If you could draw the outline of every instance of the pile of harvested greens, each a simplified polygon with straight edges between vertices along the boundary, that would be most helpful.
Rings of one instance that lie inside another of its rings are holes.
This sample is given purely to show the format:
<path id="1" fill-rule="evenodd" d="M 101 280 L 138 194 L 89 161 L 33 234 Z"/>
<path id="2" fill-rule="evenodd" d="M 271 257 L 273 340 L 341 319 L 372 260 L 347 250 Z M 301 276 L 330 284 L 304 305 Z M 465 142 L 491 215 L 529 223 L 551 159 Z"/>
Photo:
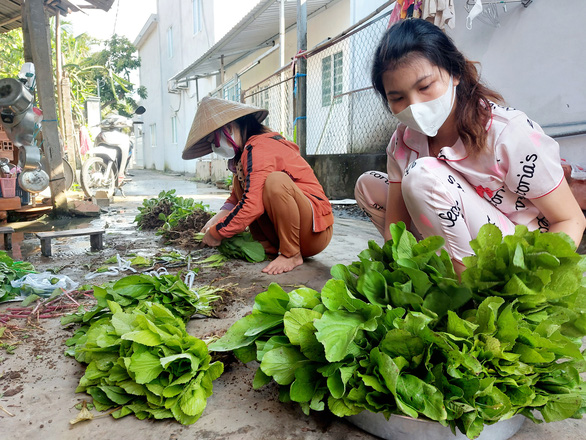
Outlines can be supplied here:
<path id="1" fill-rule="evenodd" d="M 586 258 L 576 253 L 572 240 L 564 234 L 529 232 L 526 227 L 517 226 L 515 235 L 503 237 L 496 226 L 486 224 L 471 245 L 477 255 L 465 259 L 466 270 L 459 283 L 441 237 L 430 237 L 419 242 L 400 224 L 390 226 L 393 239 L 380 248 L 373 240 L 350 266 L 336 265 L 331 270 L 333 277 L 320 292 L 307 288 L 299 288 L 288 293 L 275 283 L 256 297 L 252 313 L 237 321 L 222 338 L 210 345 L 210 351 L 232 351 L 242 362 L 259 361 L 253 385 L 258 388 L 273 380 L 280 385 L 280 400 L 298 402 L 305 413 L 327 409 L 339 416 L 354 415 L 366 410 L 387 415 L 398 414 L 437 421 L 472 438 L 478 437 L 484 426 L 521 414 L 539 423 L 535 410 L 548 422 L 581 416 L 586 410 L 586 387 L 580 374 L 586 371 L 581 342 L 586 333 L 586 293 L 582 275 L 586 269 Z"/>
<path id="2" fill-rule="evenodd" d="M 162 191 L 157 198 L 145 199 L 142 207 L 138 207 L 139 213 L 134 219 L 140 229 L 156 229 L 158 234 L 163 236 L 168 242 L 187 247 L 200 246 L 203 235 L 200 231 L 211 218 L 213 214 L 208 211 L 208 205 L 197 203 L 191 198 L 185 198 L 175 195 L 175 189 L 167 192 Z M 265 252 L 261 244 L 253 239 L 248 231 L 223 240 L 217 250 L 225 257 L 235 259 L 241 259 L 251 262 L 259 262 L 264 261 L 266 257 Z"/>
<path id="3" fill-rule="evenodd" d="M 187 334 L 184 323 L 195 313 L 208 315 L 212 313 L 211 303 L 219 299 L 218 289 L 205 286 L 196 291 L 189 289 L 179 275 L 161 275 L 157 277 L 141 274 L 128 276 L 116 281 L 92 288 L 98 304 L 87 312 L 81 306 L 77 313 L 65 316 L 60 320 L 63 325 L 77 323 L 81 325 L 66 343 L 70 348 L 65 353 L 88 365 L 85 374 L 80 381 L 77 392 L 86 392 L 92 396 L 95 407 L 99 410 L 118 408 L 112 414 L 116 419 L 133 413 L 139 418 L 174 418 L 184 425 L 194 423 L 201 415 L 206 405 L 206 400 L 212 393 L 212 383 L 224 370 L 221 362 L 212 363 L 205 342 Z"/>
<path id="4" fill-rule="evenodd" d="M 142 206 L 138 208 L 139 212 L 134 221 L 138 224 L 138 229 L 145 230 L 151 230 L 156 229 L 158 234 L 162 235 L 168 240 L 172 242 L 179 242 L 183 245 L 193 244 L 193 234 L 200 231 L 207 222 L 212 216 L 208 209 L 210 207 L 200 202 L 196 202 L 191 198 L 185 198 L 175 195 L 175 190 L 166 191 L 162 191 L 157 198 L 145 199 Z"/>
<path id="5" fill-rule="evenodd" d="M 173 418 L 185 425 L 194 423 L 204 411 L 208 397 L 212 395 L 212 382 L 222 374 L 224 365 L 220 362 L 212 362 L 205 343 L 187 333 L 183 322 L 162 305 L 145 301 L 141 306 L 124 311 L 116 302 L 108 301 L 110 315 L 98 319 L 76 343 L 71 354 L 80 362 L 87 364 L 87 368 L 75 392 L 86 392 L 92 396 L 94 406 L 101 411 L 113 408 L 112 417 L 119 418 L 134 413 L 138 419 L 151 418 L 159 419 Z"/>

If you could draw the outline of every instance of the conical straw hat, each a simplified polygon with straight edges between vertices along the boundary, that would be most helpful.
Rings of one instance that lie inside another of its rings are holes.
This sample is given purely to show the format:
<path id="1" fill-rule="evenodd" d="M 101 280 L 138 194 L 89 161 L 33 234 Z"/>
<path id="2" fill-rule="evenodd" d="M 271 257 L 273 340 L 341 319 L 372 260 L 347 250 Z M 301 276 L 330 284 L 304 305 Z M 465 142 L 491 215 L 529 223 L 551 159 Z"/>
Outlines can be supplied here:
<path id="1" fill-rule="evenodd" d="M 252 106 L 237 102 L 211 97 L 204 97 L 200 102 L 189 133 L 185 147 L 182 154 L 182 158 L 186 160 L 201 157 L 206 155 L 212 153 L 211 143 L 207 137 L 216 130 L 229 123 L 239 118 L 248 114 L 253 114 L 260 123 L 268 116 L 268 110 Z"/>

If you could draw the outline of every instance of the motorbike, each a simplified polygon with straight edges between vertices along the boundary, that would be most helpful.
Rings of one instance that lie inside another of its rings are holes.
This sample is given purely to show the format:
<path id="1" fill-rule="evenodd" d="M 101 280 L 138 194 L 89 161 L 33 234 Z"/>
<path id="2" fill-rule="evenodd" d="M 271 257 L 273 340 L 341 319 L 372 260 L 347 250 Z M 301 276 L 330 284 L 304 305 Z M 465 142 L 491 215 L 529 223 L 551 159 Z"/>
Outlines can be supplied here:
<path id="1" fill-rule="evenodd" d="M 132 119 L 119 115 L 111 115 L 103 120 L 100 124 L 100 131 L 96 137 L 93 147 L 90 151 L 90 157 L 83 163 L 80 175 L 80 184 L 87 197 L 95 197 L 98 191 L 104 191 L 106 198 L 111 198 L 117 189 L 122 193 L 122 187 L 126 181 L 126 172 L 131 161 L 134 145 L 133 135 L 128 134 L 133 125 Z M 134 114 L 141 115 L 147 110 L 141 105 L 135 110 Z"/>

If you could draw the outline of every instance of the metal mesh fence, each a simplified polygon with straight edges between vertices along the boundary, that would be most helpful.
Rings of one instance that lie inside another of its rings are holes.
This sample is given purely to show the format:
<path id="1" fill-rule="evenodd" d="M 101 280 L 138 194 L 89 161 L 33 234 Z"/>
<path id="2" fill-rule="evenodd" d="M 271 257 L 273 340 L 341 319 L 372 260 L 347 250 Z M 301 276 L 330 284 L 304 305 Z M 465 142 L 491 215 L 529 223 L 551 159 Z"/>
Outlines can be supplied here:
<path id="1" fill-rule="evenodd" d="M 384 107 L 380 98 L 371 86 L 370 75 L 373 53 L 386 27 L 389 16 L 385 15 L 357 30 L 323 50 L 313 54 L 308 58 L 307 73 L 307 154 L 334 154 L 379 153 L 384 151 L 397 124 L 396 120 Z"/>
<path id="2" fill-rule="evenodd" d="M 384 152 L 398 121 L 386 110 L 380 98 L 371 86 L 370 73 L 373 53 L 386 27 L 388 20 L 388 13 L 360 27 L 321 49 L 310 51 L 307 57 L 307 140 L 306 151 L 308 155 L 379 153 Z M 289 139 L 293 139 L 294 123 L 294 76 L 290 68 L 285 68 L 242 93 L 242 102 L 270 110 L 265 124 Z"/>
<path id="3" fill-rule="evenodd" d="M 243 102 L 248 104 L 267 109 L 269 112 L 268 116 L 263 123 L 275 131 L 280 133 L 288 139 L 293 140 L 294 102 L 293 96 L 294 80 L 292 69 L 285 68 L 258 84 L 243 92 Z"/>

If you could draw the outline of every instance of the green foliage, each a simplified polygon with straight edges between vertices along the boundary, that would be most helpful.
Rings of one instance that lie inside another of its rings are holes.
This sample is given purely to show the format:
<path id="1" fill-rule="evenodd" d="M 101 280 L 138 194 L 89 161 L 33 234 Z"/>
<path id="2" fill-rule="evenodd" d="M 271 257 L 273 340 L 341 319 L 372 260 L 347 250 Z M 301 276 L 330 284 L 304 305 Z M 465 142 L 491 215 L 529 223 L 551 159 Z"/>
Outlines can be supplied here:
<path id="1" fill-rule="evenodd" d="M 213 391 L 211 383 L 223 373 L 222 362 L 212 362 L 205 343 L 187 333 L 183 322 L 162 305 L 148 302 L 143 303 L 141 309 L 136 308 L 124 311 L 119 304 L 108 300 L 109 314 L 94 322 L 83 335 L 73 342 L 72 353 L 78 361 L 88 365 L 75 392 L 85 392 L 91 395 L 96 409 L 100 411 L 118 407 L 111 415 L 116 419 L 133 413 L 138 419 L 151 418 L 158 419 L 173 418 L 185 425 L 193 424 L 202 414 Z"/>
<path id="2" fill-rule="evenodd" d="M 186 218 L 192 214 L 197 210 L 208 212 L 209 205 L 203 204 L 203 202 L 196 202 L 191 198 L 184 198 L 175 194 L 177 190 L 173 190 L 167 191 L 161 191 L 156 198 L 146 199 L 143 200 L 142 206 L 138 207 L 139 214 L 134 219 L 139 229 L 159 229 L 158 233 L 163 234 L 171 230 L 178 225 L 181 220 Z"/>
<path id="3" fill-rule="evenodd" d="M 139 213 L 134 220 L 137 224 L 139 229 L 157 229 L 157 234 L 170 238 L 173 232 L 181 229 L 188 218 L 198 211 L 209 213 L 209 206 L 200 202 L 196 202 L 191 198 L 185 198 L 175 195 L 175 190 L 161 191 L 157 197 L 143 200 L 142 206 L 138 207 Z M 259 262 L 264 261 L 266 257 L 264 249 L 260 243 L 254 240 L 248 231 L 223 240 L 217 250 L 226 257 L 234 259 L 242 259 L 252 262 Z M 196 230 L 193 237 L 195 241 L 201 241 L 203 235 Z M 221 266 L 224 261 L 218 261 L 214 257 L 213 262 Z M 193 224 L 186 224 L 187 229 Z M 202 263 L 211 263 L 212 261 L 206 261 Z"/>
<path id="4" fill-rule="evenodd" d="M 12 287 L 11 282 L 17 280 L 30 273 L 34 273 L 35 269 L 31 263 L 19 261 L 15 261 L 10 258 L 5 251 L 0 251 L 0 302 L 7 301 L 13 299 L 21 294 L 20 288 L 16 287 Z"/>
<path id="5" fill-rule="evenodd" d="M 101 286 L 93 286 L 93 294 L 98 304 L 88 311 L 81 310 L 74 314 L 64 316 L 61 321 L 63 325 L 74 323 L 89 323 L 96 317 L 100 317 L 108 311 L 108 302 L 113 301 L 125 308 L 139 307 L 144 302 L 163 304 L 176 316 L 186 322 L 193 314 L 197 313 L 208 316 L 212 313 L 212 303 L 221 298 L 216 294 L 220 289 L 207 288 L 203 287 L 196 292 L 188 288 L 179 275 L 163 275 L 156 277 L 144 274 L 137 274 L 124 277 L 117 281 L 105 283 Z"/>
<path id="6" fill-rule="evenodd" d="M 304 287 L 287 293 L 275 283 L 256 297 L 252 313 L 237 321 L 221 339 L 210 345 L 210 351 L 233 351 L 244 363 L 255 359 L 260 364 L 253 384 L 257 388 L 273 380 L 279 384 L 281 401 L 297 401 L 305 413 L 327 407 L 338 416 L 357 414 L 364 410 L 426 418 L 459 430 L 471 438 L 477 437 L 485 426 L 520 413 L 537 422 L 534 411 L 539 411 L 546 422 L 581 416 L 586 409 L 586 392 L 580 374 L 586 371 L 581 341 L 586 332 L 586 292 L 582 279 L 586 258 L 577 254 L 570 239 L 563 234 L 531 232 L 518 226 L 513 236 L 502 237 L 495 226 L 485 225 L 472 245 L 476 255 L 465 260 L 467 268 L 459 284 L 440 237 L 430 237 L 419 242 L 400 224 L 390 226 L 393 239 L 381 247 L 372 241 L 350 266 L 335 265 L 331 272 L 333 276 L 319 292 Z"/>
<path id="7" fill-rule="evenodd" d="M 243 259 L 250 262 L 262 262 L 267 258 L 262 244 L 253 239 L 251 234 L 248 232 L 243 232 L 245 233 L 238 234 L 232 237 L 223 239 L 221 243 L 218 247 L 219 252 L 226 257 L 234 259 Z"/>
<path id="8" fill-rule="evenodd" d="M 0 78 L 10 77 L 15 78 L 19 72 L 24 61 L 22 32 L 21 28 L 18 28 L 5 33 L 0 33 Z"/>
<path id="9" fill-rule="evenodd" d="M 99 86 L 99 95 L 103 104 L 104 113 L 114 111 L 124 116 L 130 117 L 137 105 L 132 96 L 136 91 L 141 98 L 146 99 L 147 93 L 144 87 L 135 90 L 135 86 L 130 80 L 130 73 L 141 66 L 140 58 L 136 56 L 137 49 L 126 37 L 115 34 L 105 42 L 105 48 L 101 51 L 93 54 L 85 61 L 90 65 L 103 66 L 102 70 L 93 70 L 91 73 L 93 80 Z"/>

